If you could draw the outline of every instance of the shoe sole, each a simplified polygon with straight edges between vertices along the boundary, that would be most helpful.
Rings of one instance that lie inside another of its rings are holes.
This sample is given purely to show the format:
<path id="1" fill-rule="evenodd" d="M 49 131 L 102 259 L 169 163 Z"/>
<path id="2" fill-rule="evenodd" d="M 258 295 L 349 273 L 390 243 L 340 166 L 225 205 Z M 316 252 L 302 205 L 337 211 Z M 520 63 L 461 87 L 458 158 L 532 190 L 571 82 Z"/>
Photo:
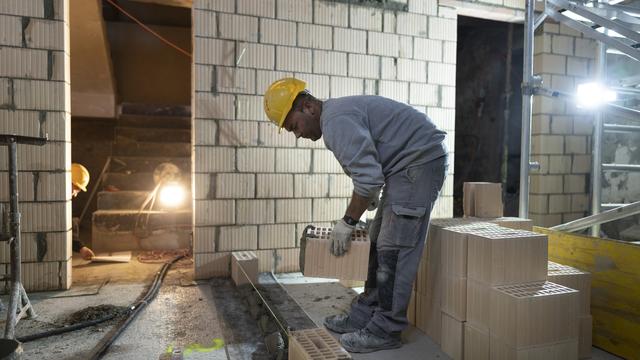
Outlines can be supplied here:
<path id="1" fill-rule="evenodd" d="M 343 334 L 357 331 L 358 329 L 347 330 L 339 329 L 334 328 L 329 325 L 325 322 L 323 322 L 323 325 L 329 330 L 335 333 L 339 334 Z"/>
<path id="2" fill-rule="evenodd" d="M 372 349 L 359 349 L 353 348 L 344 344 L 341 341 L 341 344 L 345 350 L 346 350 L 351 353 L 369 353 L 384 350 L 389 350 L 396 349 L 402 347 L 402 343 L 398 344 L 390 345 L 378 348 Z"/>

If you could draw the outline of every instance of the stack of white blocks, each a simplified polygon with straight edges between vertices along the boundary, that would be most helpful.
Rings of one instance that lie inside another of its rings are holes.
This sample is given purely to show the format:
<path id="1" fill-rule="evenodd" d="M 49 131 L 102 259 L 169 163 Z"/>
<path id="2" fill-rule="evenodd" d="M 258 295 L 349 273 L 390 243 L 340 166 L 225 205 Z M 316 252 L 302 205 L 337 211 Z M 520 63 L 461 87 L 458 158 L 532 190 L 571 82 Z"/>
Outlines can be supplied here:
<path id="1" fill-rule="evenodd" d="M 71 285 L 71 188 L 70 170 L 71 160 L 70 126 L 69 15 L 68 1 L 56 0 L 52 1 L 0 1 L 0 133 L 40 137 L 47 135 L 49 140 L 45 146 L 18 145 L 18 188 L 20 205 L 22 238 L 21 248 L 22 258 L 22 281 L 27 291 L 66 289 Z M 8 211 L 9 196 L 7 147 L 2 146 L 0 150 L 0 200 Z M 8 272 L 10 259 L 9 247 L 6 242 L 0 244 L 0 274 Z"/>

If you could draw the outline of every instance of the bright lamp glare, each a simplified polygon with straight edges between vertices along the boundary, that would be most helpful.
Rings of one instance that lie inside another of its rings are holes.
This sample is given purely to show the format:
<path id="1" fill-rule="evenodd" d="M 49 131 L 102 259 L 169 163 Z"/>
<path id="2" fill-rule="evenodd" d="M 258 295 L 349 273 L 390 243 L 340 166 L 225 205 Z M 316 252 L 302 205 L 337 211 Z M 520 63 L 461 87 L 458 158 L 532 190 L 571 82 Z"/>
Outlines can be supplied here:
<path id="1" fill-rule="evenodd" d="M 185 196 L 185 192 L 182 186 L 175 184 L 168 184 L 164 185 L 160 191 L 160 200 L 163 205 L 170 207 L 174 207 L 179 205 L 183 203 Z"/>
<path id="2" fill-rule="evenodd" d="M 578 84 L 576 97 L 578 107 L 587 108 L 594 108 L 606 103 L 614 101 L 617 99 L 617 94 L 613 91 L 605 87 L 598 83 L 583 83 L 585 84 Z"/>

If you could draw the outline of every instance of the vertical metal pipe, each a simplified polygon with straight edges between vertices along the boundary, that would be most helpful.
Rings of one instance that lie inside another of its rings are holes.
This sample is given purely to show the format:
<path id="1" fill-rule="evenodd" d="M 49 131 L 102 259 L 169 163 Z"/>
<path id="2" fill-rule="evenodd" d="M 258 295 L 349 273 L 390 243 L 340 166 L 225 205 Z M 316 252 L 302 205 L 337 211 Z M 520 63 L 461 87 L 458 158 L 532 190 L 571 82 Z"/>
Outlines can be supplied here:
<path id="1" fill-rule="evenodd" d="M 602 197 L 601 193 L 602 187 L 602 154 L 603 134 L 604 114 L 604 110 L 600 110 L 595 114 L 594 121 L 594 125 L 592 141 L 592 161 L 591 184 L 591 215 L 595 215 L 601 212 Z M 606 79 L 606 46 L 604 42 L 598 42 L 596 58 L 596 80 L 604 86 Z M 590 232 L 591 236 L 600 237 L 600 223 L 591 227 Z M 605 30 L 606 35 L 609 30 Z"/>
<path id="2" fill-rule="evenodd" d="M 531 125 L 533 95 L 531 91 L 533 80 L 533 59 L 534 23 L 535 19 L 534 14 L 535 0 L 527 0 L 526 5 L 526 11 L 524 27 L 524 45 L 523 68 L 523 86 L 522 112 L 521 147 L 520 172 L 519 216 L 523 218 L 528 218 L 529 212 L 529 184 Z"/>
<path id="3" fill-rule="evenodd" d="M 18 305 L 20 302 L 20 272 L 21 264 L 20 241 L 20 215 L 18 207 L 17 164 L 17 144 L 15 139 L 8 144 L 9 181 L 10 195 L 10 233 L 12 237 L 10 245 L 10 254 L 11 258 L 10 273 L 11 286 L 4 337 L 8 339 L 14 339 Z"/>

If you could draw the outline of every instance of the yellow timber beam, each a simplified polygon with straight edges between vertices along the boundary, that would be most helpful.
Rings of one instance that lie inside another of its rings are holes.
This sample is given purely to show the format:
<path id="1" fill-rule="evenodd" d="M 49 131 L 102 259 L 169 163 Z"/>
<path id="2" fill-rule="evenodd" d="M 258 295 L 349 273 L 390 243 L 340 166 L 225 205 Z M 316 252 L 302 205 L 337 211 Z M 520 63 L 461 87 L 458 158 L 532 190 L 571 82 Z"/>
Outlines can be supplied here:
<path id="1" fill-rule="evenodd" d="M 578 268 L 592 273 L 591 298 L 591 311 L 593 318 L 593 344 L 605 350 L 628 359 L 640 359 L 640 246 L 635 244 L 616 240 L 604 239 L 550 230 L 545 228 L 535 227 L 533 231 L 548 234 L 549 260 Z"/>

